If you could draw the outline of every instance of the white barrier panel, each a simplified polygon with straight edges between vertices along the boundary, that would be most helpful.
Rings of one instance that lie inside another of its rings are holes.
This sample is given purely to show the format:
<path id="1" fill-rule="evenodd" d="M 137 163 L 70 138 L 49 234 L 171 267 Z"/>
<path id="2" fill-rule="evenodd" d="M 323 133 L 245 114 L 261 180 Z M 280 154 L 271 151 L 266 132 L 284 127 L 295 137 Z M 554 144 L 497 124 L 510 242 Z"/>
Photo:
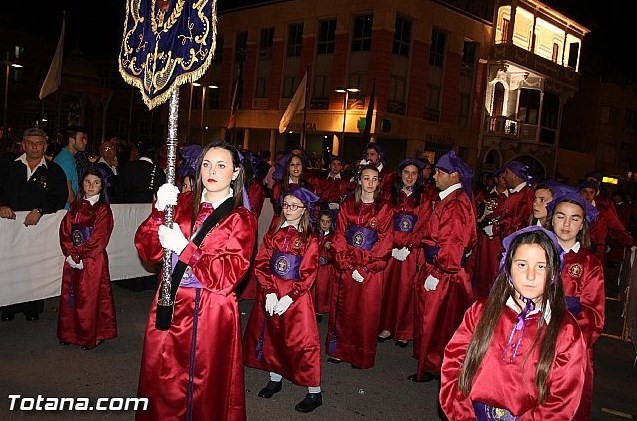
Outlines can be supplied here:
<path id="1" fill-rule="evenodd" d="M 60 294 L 62 271 L 64 261 L 59 242 L 59 225 L 67 210 L 63 210 L 53 214 L 43 216 L 37 226 L 24 227 L 23 222 L 28 212 L 16 212 L 16 220 L 0 219 L 0 305 L 5 305 L 53 297 Z M 111 204 L 114 218 L 114 229 L 107 247 L 111 280 L 118 280 L 150 275 L 141 263 L 134 245 L 134 237 L 137 227 L 150 213 L 152 204 Z"/>

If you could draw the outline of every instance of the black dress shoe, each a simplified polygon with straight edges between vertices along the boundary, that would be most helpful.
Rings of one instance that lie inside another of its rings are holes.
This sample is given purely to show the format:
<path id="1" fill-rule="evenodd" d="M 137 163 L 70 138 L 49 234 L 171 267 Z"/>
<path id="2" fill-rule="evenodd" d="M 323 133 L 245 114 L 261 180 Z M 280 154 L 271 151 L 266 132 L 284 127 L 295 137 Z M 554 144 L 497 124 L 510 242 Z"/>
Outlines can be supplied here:
<path id="1" fill-rule="evenodd" d="M 343 361 L 342 360 L 335 358 L 332 357 L 328 358 L 327 362 L 333 364 L 339 364 Z"/>
<path id="2" fill-rule="evenodd" d="M 59 341 L 59 344 L 63 346 L 68 346 L 70 343 L 69 342 Z"/>
<path id="3" fill-rule="evenodd" d="M 398 340 L 400 341 L 396 341 L 395 346 L 397 346 L 402 348 L 406 348 L 408 345 L 408 341 L 402 341 Z"/>
<path id="4" fill-rule="evenodd" d="M 104 343 L 104 340 L 98 340 L 94 347 L 86 346 L 81 346 L 81 349 L 86 350 L 90 350 L 95 348 L 100 345 Z"/>
<path id="5" fill-rule="evenodd" d="M 6 311 L 2 311 L 0 318 L 3 321 L 9 321 L 14 320 L 15 316 L 15 313 Z"/>
<path id="6" fill-rule="evenodd" d="M 282 389 L 282 382 L 280 381 L 277 382 L 273 381 L 269 381 L 267 385 L 262 389 L 258 392 L 258 397 L 269 399 L 276 393 L 280 392 Z"/>
<path id="7" fill-rule="evenodd" d="M 30 312 L 25 313 L 25 315 L 26 321 L 36 321 L 40 318 L 38 313 Z"/>
<path id="8" fill-rule="evenodd" d="M 318 393 L 308 393 L 304 399 L 295 406 L 295 410 L 303 413 L 307 413 L 311 412 L 317 408 L 322 405 L 322 396 L 320 392 Z"/>
<path id="9" fill-rule="evenodd" d="M 379 343 L 383 343 L 391 339 L 391 335 L 386 337 L 377 336 L 377 342 Z"/>
<path id="10" fill-rule="evenodd" d="M 422 379 L 418 379 L 416 374 L 415 374 L 408 376 L 408 380 L 410 380 L 413 382 L 430 382 L 434 380 L 440 379 L 440 375 L 432 374 L 434 373 L 425 372 L 423 375 Z"/>

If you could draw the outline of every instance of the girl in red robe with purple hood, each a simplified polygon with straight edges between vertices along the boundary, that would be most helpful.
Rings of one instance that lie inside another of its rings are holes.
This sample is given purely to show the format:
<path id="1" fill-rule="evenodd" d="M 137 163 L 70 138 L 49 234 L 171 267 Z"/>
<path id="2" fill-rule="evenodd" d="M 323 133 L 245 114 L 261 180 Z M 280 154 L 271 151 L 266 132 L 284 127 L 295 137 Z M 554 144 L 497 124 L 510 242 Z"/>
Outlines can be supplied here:
<path id="1" fill-rule="evenodd" d="M 104 176 L 100 170 L 89 167 L 82 179 L 83 199 L 73 203 L 70 209 L 63 219 L 60 226 L 60 245 L 66 258 L 64 266 L 59 309 L 57 335 L 61 345 L 71 344 L 78 345 L 87 350 L 100 344 L 106 339 L 111 339 L 117 337 L 116 315 L 109 270 L 108 255 L 106 250 L 114 225 L 113 216 L 108 201 Z"/>
<path id="2" fill-rule="evenodd" d="M 266 386 L 258 392 L 258 397 L 269 399 L 282 390 L 282 377 L 286 378 L 298 385 L 308 387 L 307 396 L 294 407 L 297 411 L 305 413 L 310 412 L 322 405 L 321 382 L 321 350 L 318 328 L 315 318 L 313 298 L 310 289 L 315 281 L 319 263 L 318 240 L 312 232 L 310 215 L 318 196 L 304 188 L 298 187 L 287 192 L 280 203 L 282 210 L 277 223 L 265 236 L 255 259 L 255 271 L 258 283 L 257 294 L 244 336 L 244 361 L 246 365 L 269 372 L 270 379 Z"/>
<path id="3" fill-rule="evenodd" d="M 467 311 L 461 324 L 445 348 L 441 374 L 440 404 L 447 418 L 455 421 L 470 420 L 571 420 L 577 410 L 582 392 L 586 362 L 586 347 L 582 333 L 574 318 L 567 310 L 561 276 L 562 251 L 557 239 L 552 232 L 538 226 L 529 226 L 512 234 L 503 240 L 504 253 L 499 272 L 489 298 L 477 301 Z"/>
<path id="4" fill-rule="evenodd" d="M 146 328 L 137 396 L 148 398 L 149 409 L 137 411 L 136 420 L 166 420 L 181 419 L 242 421 L 246 419 L 244 377 L 242 357 L 240 315 L 235 290 L 248 269 L 256 240 L 257 221 L 255 215 L 241 204 L 244 199 L 244 173 L 236 148 L 225 141 L 216 140 L 205 146 L 197 163 L 197 179 L 194 191 L 178 194 L 178 188 L 168 183 L 160 187 L 151 215 L 140 225 L 135 236 L 135 244 L 141 259 L 150 262 L 160 262 L 163 248 L 173 251 L 173 266 L 179 261 L 187 265 L 180 280 L 173 307 L 172 321 L 167 331 L 156 328 L 157 298 L 153 301 Z M 191 239 L 209 217 L 219 219 L 198 246 Z M 175 206 L 172 228 L 164 225 L 164 211 L 168 205 Z"/>

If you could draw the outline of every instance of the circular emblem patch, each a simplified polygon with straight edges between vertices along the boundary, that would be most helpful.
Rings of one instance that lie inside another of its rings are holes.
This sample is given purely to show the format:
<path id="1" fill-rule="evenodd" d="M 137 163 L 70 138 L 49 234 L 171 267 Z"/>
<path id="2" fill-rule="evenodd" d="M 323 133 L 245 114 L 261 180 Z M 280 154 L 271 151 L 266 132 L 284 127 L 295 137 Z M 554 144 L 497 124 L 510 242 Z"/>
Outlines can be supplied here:
<path id="1" fill-rule="evenodd" d="M 375 228 L 377 226 L 378 222 L 376 218 L 372 218 L 369 223 L 370 227 Z"/>
<path id="2" fill-rule="evenodd" d="M 82 233 L 80 230 L 74 230 L 72 234 L 72 241 L 76 247 L 77 246 L 83 244 L 84 240 Z"/>
<path id="3" fill-rule="evenodd" d="M 364 239 L 364 235 L 362 232 L 358 231 L 356 232 L 355 232 L 352 238 L 352 241 L 355 246 L 361 246 L 363 243 Z"/>
<path id="4" fill-rule="evenodd" d="M 283 275 L 287 274 L 288 273 L 290 269 L 290 265 L 288 261 L 285 256 L 281 256 L 276 260 L 275 264 L 276 270 L 278 274 Z"/>
<path id="5" fill-rule="evenodd" d="M 413 229 L 412 219 L 408 217 L 403 217 L 400 221 L 400 231 L 405 232 L 411 232 Z"/>
<path id="6" fill-rule="evenodd" d="M 573 277 L 577 278 L 581 277 L 583 270 L 582 266 L 581 265 L 576 263 L 577 264 L 573 264 L 568 267 L 568 274 Z"/>

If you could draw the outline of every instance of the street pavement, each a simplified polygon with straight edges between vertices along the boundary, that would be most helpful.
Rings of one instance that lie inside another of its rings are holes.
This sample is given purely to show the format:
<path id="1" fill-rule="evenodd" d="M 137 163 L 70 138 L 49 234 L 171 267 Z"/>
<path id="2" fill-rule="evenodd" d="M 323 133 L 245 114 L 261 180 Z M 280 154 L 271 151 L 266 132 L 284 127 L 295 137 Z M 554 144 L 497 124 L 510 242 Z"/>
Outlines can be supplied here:
<path id="1" fill-rule="evenodd" d="M 26 398 L 49 397 L 90 397 L 93 403 L 99 397 L 135 397 L 144 331 L 148 310 L 154 295 L 152 291 L 134 292 L 113 284 L 116 305 L 119 336 L 90 351 L 83 350 L 78 347 L 59 345 L 56 336 L 58 298 L 47 299 L 40 321 L 28 322 L 19 313 L 14 321 L 0 323 L 0 420 L 133 420 L 134 411 L 11 411 L 9 395 L 19 395 Z M 249 368 L 245 369 L 247 412 L 249 421 L 315 420 L 440 420 L 437 398 L 439 385 L 435 383 L 413 383 L 406 378 L 415 371 L 416 363 L 412 356 L 412 346 L 401 348 L 388 341 L 378 345 L 376 366 L 368 370 L 353 369 L 346 363 L 335 365 L 326 362 L 327 357 L 323 356 L 323 406 L 308 415 L 294 411 L 294 405 L 304 397 L 307 390 L 284 380 L 283 390 L 268 401 L 255 395 L 268 381 L 267 373 Z M 595 385 L 592 420 L 624 420 L 637 413 L 637 368 L 633 367 L 635 355 L 632 344 L 613 337 L 603 336 L 595 348 Z M 608 301 L 608 329 L 621 329 L 621 306 L 619 302 Z M 253 301 L 247 300 L 240 303 L 243 327 L 246 323 Z M 327 316 L 320 324 L 321 338 L 325 338 L 327 322 Z"/>

